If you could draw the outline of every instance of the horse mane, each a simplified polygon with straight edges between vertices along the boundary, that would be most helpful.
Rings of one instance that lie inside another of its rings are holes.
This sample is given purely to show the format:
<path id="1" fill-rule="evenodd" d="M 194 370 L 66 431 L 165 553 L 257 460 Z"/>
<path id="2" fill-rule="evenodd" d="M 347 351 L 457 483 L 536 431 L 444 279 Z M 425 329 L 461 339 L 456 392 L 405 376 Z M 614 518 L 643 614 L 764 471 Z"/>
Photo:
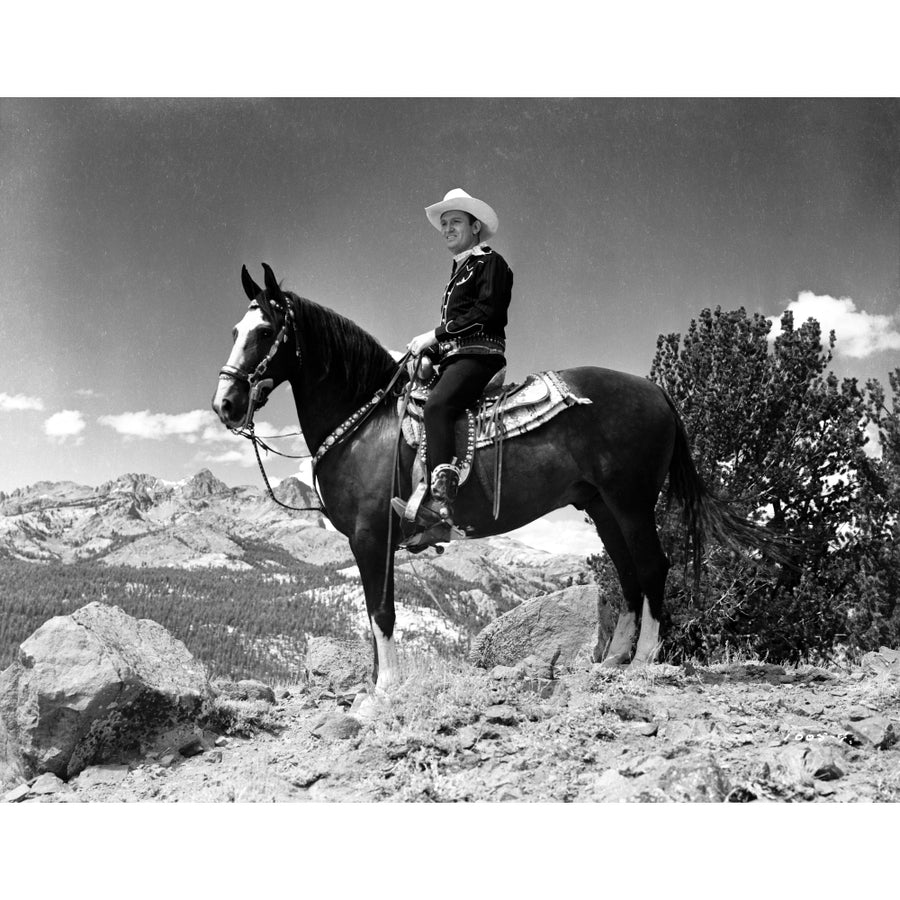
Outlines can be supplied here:
<path id="1" fill-rule="evenodd" d="M 293 308 L 298 331 L 297 339 L 302 342 L 304 356 L 315 357 L 321 380 L 330 375 L 342 377 L 347 387 L 354 391 L 354 400 L 367 401 L 377 389 L 383 388 L 396 367 L 396 361 L 377 339 L 347 317 L 289 291 L 283 291 Z"/>

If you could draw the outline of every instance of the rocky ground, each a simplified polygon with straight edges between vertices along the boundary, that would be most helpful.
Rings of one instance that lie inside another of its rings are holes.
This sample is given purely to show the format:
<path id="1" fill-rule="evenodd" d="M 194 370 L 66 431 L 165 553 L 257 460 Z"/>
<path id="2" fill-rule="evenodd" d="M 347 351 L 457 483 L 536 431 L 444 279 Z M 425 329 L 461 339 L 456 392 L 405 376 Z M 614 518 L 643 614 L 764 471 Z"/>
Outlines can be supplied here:
<path id="1" fill-rule="evenodd" d="M 605 801 L 849 802 L 900 801 L 900 652 L 883 650 L 851 668 L 784 667 L 751 661 L 701 668 L 660 665 L 638 671 L 608 670 L 586 664 L 553 675 L 534 662 L 484 671 L 459 663 L 406 661 L 407 678 L 375 720 L 364 725 L 348 710 L 352 698 L 317 688 L 276 688 L 274 700 L 231 700 L 193 745 L 158 747 L 128 764 L 89 767 L 66 785 L 50 774 L 6 793 L 6 800 L 19 802 L 524 801 L 588 802 Z"/>

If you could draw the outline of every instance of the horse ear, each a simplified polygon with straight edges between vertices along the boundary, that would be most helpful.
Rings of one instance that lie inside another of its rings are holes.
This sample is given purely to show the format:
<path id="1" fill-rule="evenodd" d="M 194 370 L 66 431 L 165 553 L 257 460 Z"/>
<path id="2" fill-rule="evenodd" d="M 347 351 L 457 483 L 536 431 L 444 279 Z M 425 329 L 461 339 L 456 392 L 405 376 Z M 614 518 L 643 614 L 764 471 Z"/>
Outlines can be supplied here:
<path id="1" fill-rule="evenodd" d="M 246 265 L 242 266 L 241 276 L 242 282 L 245 292 L 250 300 L 255 300 L 262 290 L 253 280 L 248 271 Z"/>
<path id="2" fill-rule="evenodd" d="M 265 275 L 265 285 L 270 297 L 280 302 L 284 302 L 284 296 L 273 271 L 267 263 L 262 263 Z"/>

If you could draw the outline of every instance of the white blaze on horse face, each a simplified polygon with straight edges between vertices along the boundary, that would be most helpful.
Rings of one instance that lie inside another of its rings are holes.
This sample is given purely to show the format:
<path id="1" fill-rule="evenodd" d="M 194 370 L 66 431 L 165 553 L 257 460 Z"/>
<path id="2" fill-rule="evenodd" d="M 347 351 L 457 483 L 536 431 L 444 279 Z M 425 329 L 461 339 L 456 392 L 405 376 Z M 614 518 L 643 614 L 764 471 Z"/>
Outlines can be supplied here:
<path id="1" fill-rule="evenodd" d="M 393 637 L 386 637 L 372 617 L 371 624 L 375 639 L 378 658 L 378 674 L 376 688 L 385 689 L 394 685 L 399 682 L 399 665 L 395 641 Z"/>
<path id="2" fill-rule="evenodd" d="M 254 330 L 263 327 L 269 327 L 266 319 L 261 310 L 255 306 L 248 309 L 245 315 L 235 327 L 235 338 L 233 347 L 227 364 L 247 371 L 249 366 L 245 363 L 249 339 Z M 256 367 L 255 362 L 250 370 Z"/>
<path id="3" fill-rule="evenodd" d="M 254 307 L 249 309 L 234 330 L 234 344 L 226 364 L 249 374 L 256 368 L 256 362 L 248 362 L 247 355 L 247 345 L 254 330 L 269 325 L 259 308 Z M 220 377 L 213 400 L 213 409 L 223 418 L 223 401 L 227 398 L 233 401 L 235 392 L 248 391 L 247 385 L 232 378 Z M 229 424 L 227 417 L 222 420 Z"/>

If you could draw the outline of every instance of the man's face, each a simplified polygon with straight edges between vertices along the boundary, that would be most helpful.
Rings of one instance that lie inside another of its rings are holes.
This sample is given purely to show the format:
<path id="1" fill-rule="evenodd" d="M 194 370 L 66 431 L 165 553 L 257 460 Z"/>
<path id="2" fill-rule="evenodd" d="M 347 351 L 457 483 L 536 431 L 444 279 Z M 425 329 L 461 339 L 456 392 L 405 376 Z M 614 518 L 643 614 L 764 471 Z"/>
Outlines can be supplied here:
<path id="1" fill-rule="evenodd" d="M 454 255 L 469 249 L 477 244 L 479 240 L 478 232 L 475 230 L 468 214 L 462 211 L 450 210 L 441 215 L 441 231 L 449 251 Z M 476 228 L 480 229 L 481 223 L 479 222 Z"/>

